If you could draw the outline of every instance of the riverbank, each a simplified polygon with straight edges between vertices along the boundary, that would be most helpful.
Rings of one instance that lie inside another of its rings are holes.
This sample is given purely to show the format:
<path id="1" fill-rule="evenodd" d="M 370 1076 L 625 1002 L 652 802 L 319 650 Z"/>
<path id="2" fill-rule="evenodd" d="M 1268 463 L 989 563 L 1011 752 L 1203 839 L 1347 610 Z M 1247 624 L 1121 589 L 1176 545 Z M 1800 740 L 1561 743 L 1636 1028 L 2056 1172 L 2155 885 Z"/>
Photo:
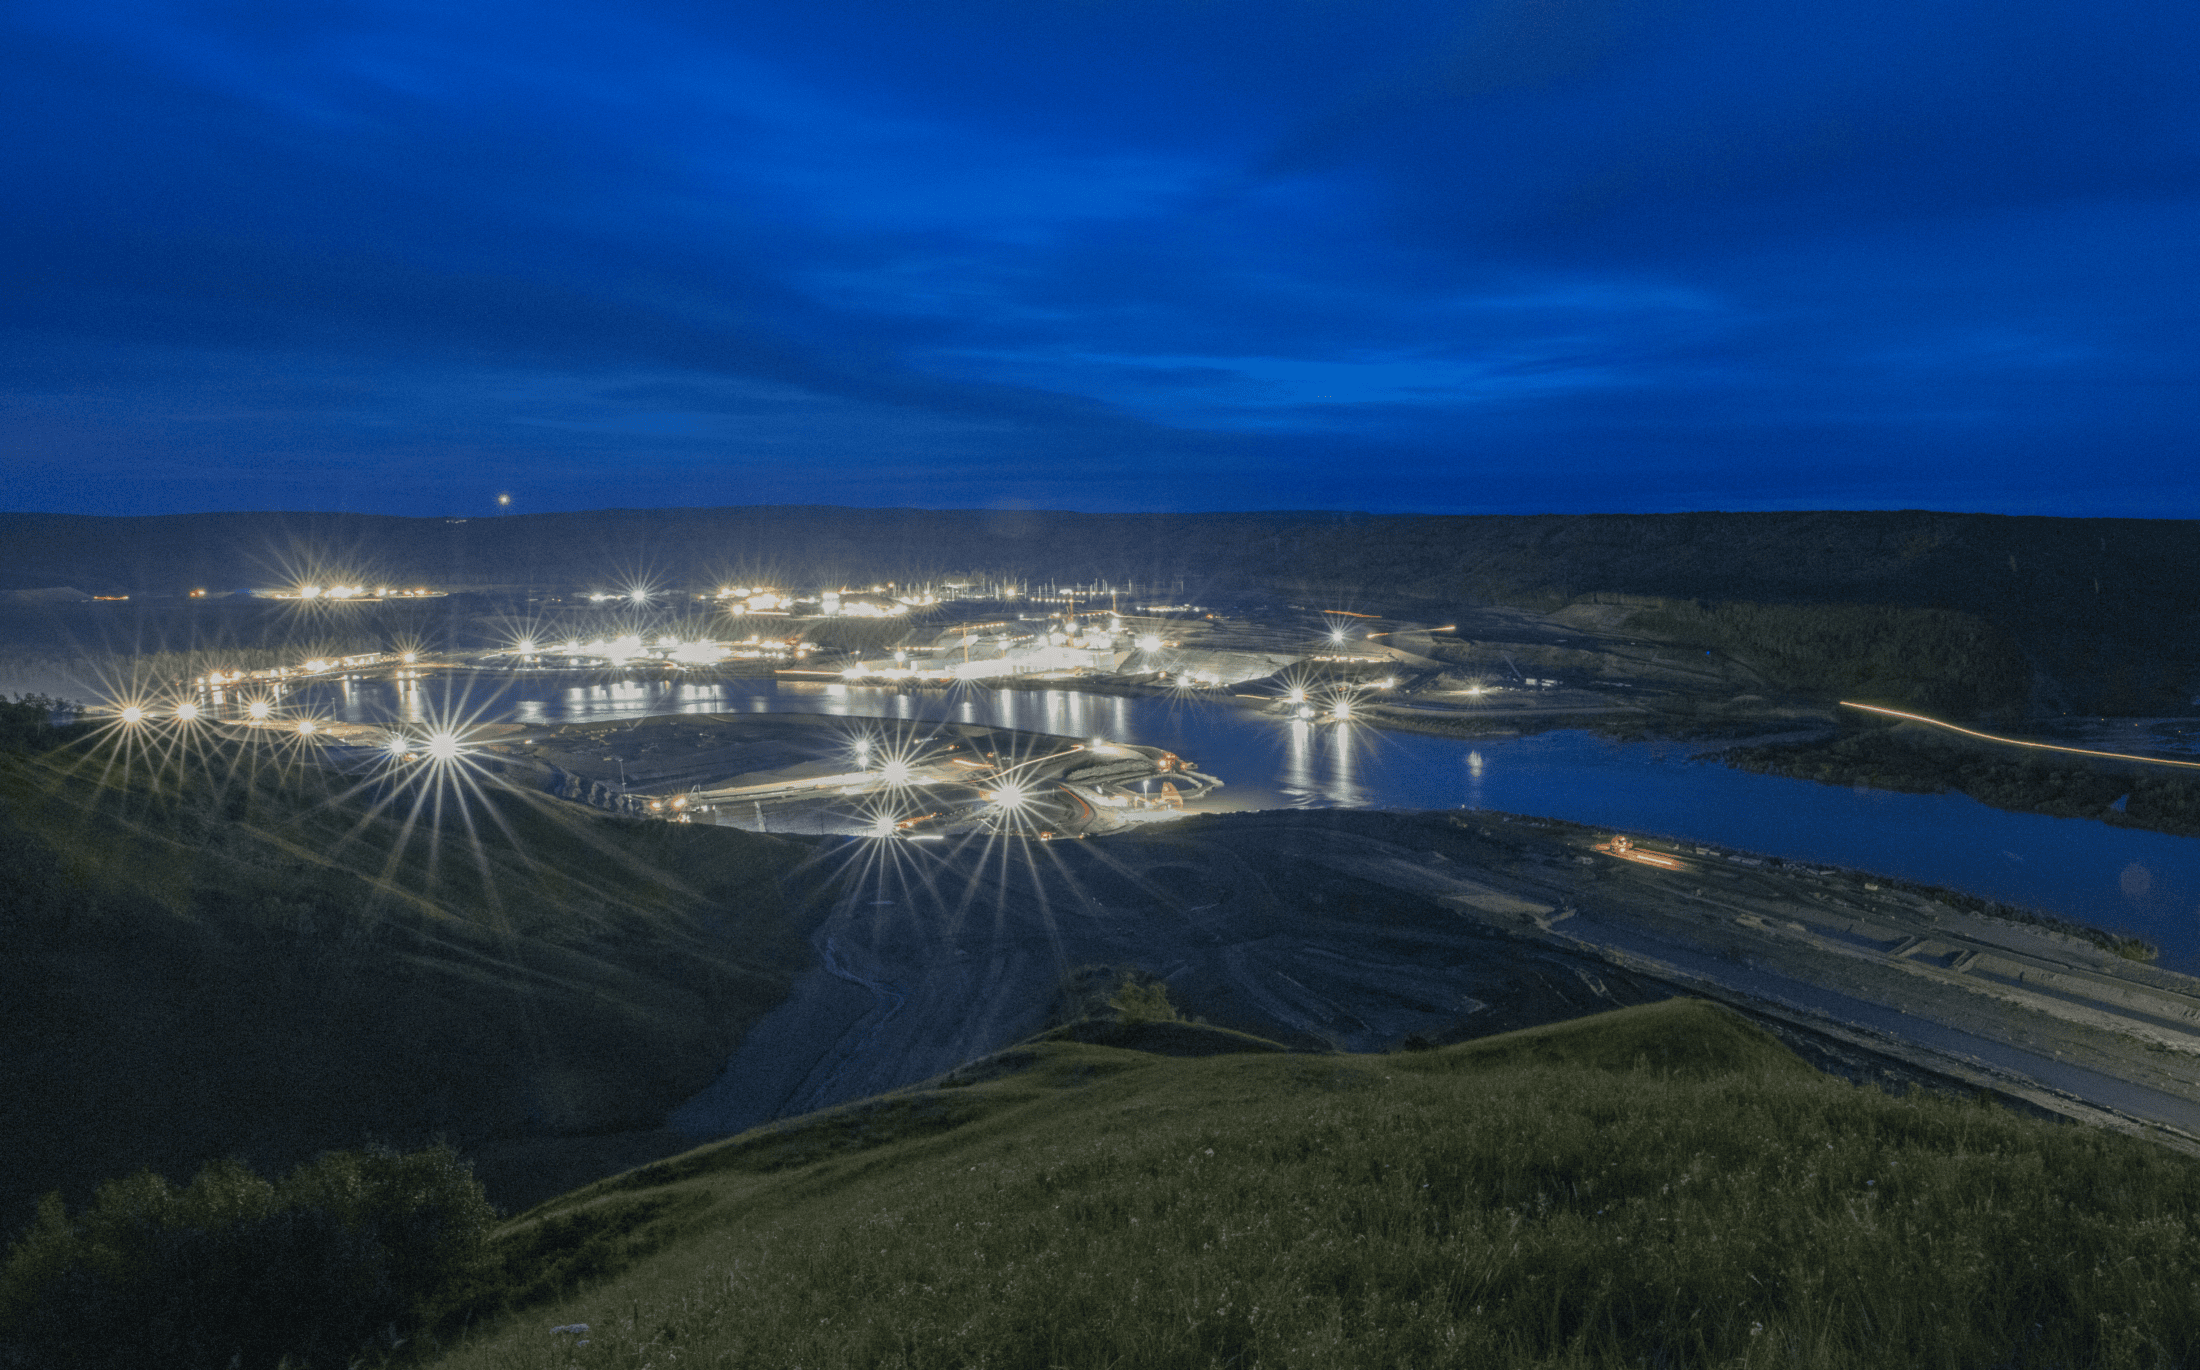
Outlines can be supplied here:
<path id="1" fill-rule="evenodd" d="M 2002 810 L 2074 818 L 2185 837 L 2200 837 L 2200 771 L 2047 752 L 2019 753 L 2015 748 L 1952 737 L 1937 730 L 1907 724 L 1891 728 L 1865 728 L 1818 740 L 1731 748 L 1708 757 L 1738 769 L 1831 785 L 1917 793 L 1958 792 Z"/>

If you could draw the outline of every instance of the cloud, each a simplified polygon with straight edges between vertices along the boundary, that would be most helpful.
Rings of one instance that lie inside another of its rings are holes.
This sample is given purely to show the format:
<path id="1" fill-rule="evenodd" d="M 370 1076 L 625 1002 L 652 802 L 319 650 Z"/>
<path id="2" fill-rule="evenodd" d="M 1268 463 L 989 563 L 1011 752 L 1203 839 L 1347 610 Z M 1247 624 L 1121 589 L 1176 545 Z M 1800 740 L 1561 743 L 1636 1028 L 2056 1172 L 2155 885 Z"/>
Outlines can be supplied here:
<path id="1" fill-rule="evenodd" d="M 0 96 L 19 135 L 0 148 L 12 209 L 0 226 L 0 446 L 9 477 L 43 464 L 120 472 L 157 497 L 252 500 L 320 489 L 371 503 L 378 469 L 412 492 L 456 492 L 533 471 L 577 503 L 730 482 L 799 499 L 1280 504 L 1650 499 L 1872 503 L 1883 489 L 1936 490 L 1984 508 L 2089 470 L 2114 502 L 2170 473 L 2193 357 L 2189 247 L 2200 227 L 2200 14 L 2168 3 L 1972 0 L 1808 10 L 1717 0 L 1484 0 L 1471 4 L 1134 0 L 1072 6 L 818 0 L 799 6 L 59 5 L 27 0 L 0 22 Z M 1567 481 L 1560 467 L 1641 479 Z"/>

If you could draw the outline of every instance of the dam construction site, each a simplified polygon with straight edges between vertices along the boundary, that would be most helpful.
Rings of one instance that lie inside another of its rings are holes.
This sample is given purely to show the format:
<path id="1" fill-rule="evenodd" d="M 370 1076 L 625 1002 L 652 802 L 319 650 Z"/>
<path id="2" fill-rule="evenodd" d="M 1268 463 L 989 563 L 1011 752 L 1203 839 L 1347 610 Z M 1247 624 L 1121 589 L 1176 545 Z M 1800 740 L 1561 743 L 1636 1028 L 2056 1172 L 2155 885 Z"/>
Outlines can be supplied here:
<path id="1" fill-rule="evenodd" d="M 2028 1111 L 2114 1128 L 2200 1155 L 2200 981 L 2132 958 L 2116 938 L 1853 872 L 1807 867 L 1498 813 L 1265 812 L 1213 814 L 1054 849 L 1043 859 L 998 844 L 937 848 L 858 843 L 818 851 L 843 893 L 810 939 L 819 960 L 754 1028 L 718 1081 L 672 1114 L 673 1127 L 703 1138 L 931 1080 L 1045 1029 L 1060 1016 L 1061 986 L 1083 970 L 1109 967 L 1161 988 L 1184 1015 L 1303 1051 L 1365 1053 L 1461 1041 L 1674 996 L 1710 998 L 1745 1015 L 1822 1069 L 1859 1083 L 1994 1097 Z"/>
<path id="2" fill-rule="evenodd" d="M 736 829 L 794 844 L 799 869 L 824 901 L 802 929 L 809 962 L 743 1032 L 730 1059 L 702 1092 L 662 1099 L 664 1123 L 551 1160 L 550 1139 L 482 1141 L 483 1172 L 509 1202 L 532 1202 L 587 1174 L 586 1154 L 631 1161 L 944 1076 L 1062 1022 L 1065 985 L 1117 974 L 1157 988 L 1183 1014 L 1298 1051 L 1366 1053 L 1457 1042 L 1676 996 L 1711 998 L 1745 1015 L 1822 1069 L 1858 1082 L 1992 1096 L 2026 1111 L 2118 1129 L 2200 1155 L 2200 980 L 2153 964 L 2146 943 L 1944 889 L 1714 846 L 1491 811 L 1228 810 L 1226 780 L 1165 749 L 976 724 L 785 714 L 682 713 L 608 722 L 479 725 L 470 734 L 464 764 L 570 813 Z M 376 777 L 387 758 L 378 729 L 334 728 L 317 756 L 336 772 Z"/>

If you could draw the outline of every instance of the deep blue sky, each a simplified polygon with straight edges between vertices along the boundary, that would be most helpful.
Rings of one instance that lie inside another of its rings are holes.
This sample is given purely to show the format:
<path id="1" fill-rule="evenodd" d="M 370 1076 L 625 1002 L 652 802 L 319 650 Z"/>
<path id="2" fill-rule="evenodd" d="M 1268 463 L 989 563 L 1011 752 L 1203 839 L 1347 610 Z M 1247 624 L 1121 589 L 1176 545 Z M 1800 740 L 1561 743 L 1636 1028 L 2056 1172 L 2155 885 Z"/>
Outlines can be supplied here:
<path id="1" fill-rule="evenodd" d="M 353 4 L 12 0 L 0 12 L 0 507 L 104 513 L 266 508 L 482 513 L 507 489 L 515 511 L 668 504 L 1034 505 L 1083 509 L 1346 508 L 1453 512 L 1918 507 L 2036 513 L 2200 517 L 2200 7 L 2187 0 L 1856 0 L 1804 6 L 1748 0 L 1014 0 Z"/>

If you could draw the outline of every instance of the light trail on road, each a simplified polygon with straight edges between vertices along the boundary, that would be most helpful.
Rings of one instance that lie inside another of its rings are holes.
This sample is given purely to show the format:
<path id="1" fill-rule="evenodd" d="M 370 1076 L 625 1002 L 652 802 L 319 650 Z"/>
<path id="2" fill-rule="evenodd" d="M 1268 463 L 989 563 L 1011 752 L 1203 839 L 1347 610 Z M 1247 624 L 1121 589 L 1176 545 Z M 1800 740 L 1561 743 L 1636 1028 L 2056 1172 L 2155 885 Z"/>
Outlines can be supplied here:
<path id="1" fill-rule="evenodd" d="M 2027 741 L 1978 732 L 1932 718 L 1871 705 L 1839 701 L 1842 706 L 1921 723 L 1980 739 L 2008 745 L 2192 769 L 2200 769 L 2200 763 L 2072 747 Z"/>

